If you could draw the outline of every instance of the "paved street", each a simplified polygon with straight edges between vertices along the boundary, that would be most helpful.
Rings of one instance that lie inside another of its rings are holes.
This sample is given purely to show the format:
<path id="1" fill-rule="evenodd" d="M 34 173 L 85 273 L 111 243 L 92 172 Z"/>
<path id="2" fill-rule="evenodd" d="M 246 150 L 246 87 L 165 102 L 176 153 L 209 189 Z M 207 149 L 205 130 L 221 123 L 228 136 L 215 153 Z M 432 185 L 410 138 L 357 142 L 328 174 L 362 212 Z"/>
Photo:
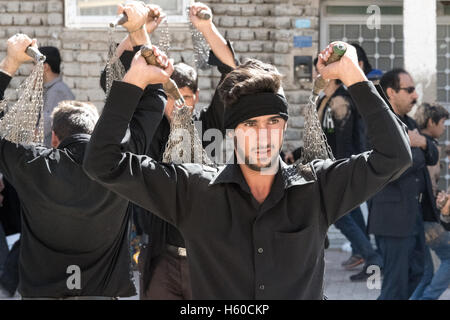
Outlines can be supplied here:
<path id="1" fill-rule="evenodd" d="M 378 297 L 380 290 L 372 289 L 374 290 L 369 290 L 365 282 L 358 282 L 354 283 L 349 280 L 349 276 L 362 270 L 362 266 L 352 271 L 347 271 L 341 267 L 341 263 L 349 257 L 349 253 L 334 249 L 326 250 L 325 257 L 326 262 L 325 281 L 325 293 L 330 300 L 374 300 Z M 441 296 L 441 300 L 450 300 L 450 289 L 447 289 L 445 293 Z"/>
<path id="2" fill-rule="evenodd" d="M 368 289 L 365 282 L 352 282 L 349 280 L 349 276 L 363 269 L 360 267 L 351 271 L 347 271 L 341 267 L 341 262 L 347 259 L 350 253 L 335 249 L 330 249 L 325 252 L 326 267 L 325 276 L 325 293 L 329 300 L 374 300 L 378 297 L 380 290 L 375 289 L 371 290 Z M 450 300 L 450 288 L 441 296 L 441 300 Z M 123 300 L 137 300 L 138 296 L 127 298 Z M 17 295 L 14 300 L 20 299 L 20 296 Z M 135 277 L 137 280 L 137 274 L 135 271 Z M 138 281 L 134 282 L 138 285 Z"/>

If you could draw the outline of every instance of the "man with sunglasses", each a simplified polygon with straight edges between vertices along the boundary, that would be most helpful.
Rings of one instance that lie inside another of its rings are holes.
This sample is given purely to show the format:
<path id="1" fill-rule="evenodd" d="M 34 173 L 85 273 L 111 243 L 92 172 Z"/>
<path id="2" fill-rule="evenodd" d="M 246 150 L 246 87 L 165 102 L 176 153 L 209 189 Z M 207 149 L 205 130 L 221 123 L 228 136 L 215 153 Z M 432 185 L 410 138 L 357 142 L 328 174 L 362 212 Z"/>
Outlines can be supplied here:
<path id="1" fill-rule="evenodd" d="M 383 75 L 380 81 L 382 87 L 394 112 L 408 128 L 408 132 L 413 159 L 413 166 L 403 173 L 399 179 L 390 183 L 369 201 L 369 232 L 375 235 L 378 247 L 383 258 L 384 276 L 381 292 L 379 299 L 386 300 L 404 300 L 409 299 L 420 281 L 423 273 L 425 246 L 421 204 L 426 193 L 426 183 L 427 165 L 435 165 L 439 160 L 438 150 L 432 139 L 420 134 L 417 123 L 406 114 L 412 109 L 418 98 L 412 77 L 403 69 L 393 69 Z"/>

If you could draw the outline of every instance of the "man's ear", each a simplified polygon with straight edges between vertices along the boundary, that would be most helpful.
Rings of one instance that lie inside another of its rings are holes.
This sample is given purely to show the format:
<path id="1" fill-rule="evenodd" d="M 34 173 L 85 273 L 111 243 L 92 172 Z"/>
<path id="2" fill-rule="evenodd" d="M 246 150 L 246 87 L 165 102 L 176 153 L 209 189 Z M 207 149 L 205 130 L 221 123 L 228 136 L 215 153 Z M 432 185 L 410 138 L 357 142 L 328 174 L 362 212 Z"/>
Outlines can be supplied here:
<path id="1" fill-rule="evenodd" d="M 434 126 L 436 126 L 436 124 L 431 120 L 433 119 L 429 118 L 426 125 L 426 128 L 430 128 Z"/>
<path id="2" fill-rule="evenodd" d="M 364 65 L 364 63 L 362 60 L 358 62 L 360 68 L 364 71 L 364 67 L 363 69 Z"/>
<path id="3" fill-rule="evenodd" d="M 393 95 L 395 92 L 396 91 L 392 88 L 387 88 L 386 91 L 386 95 L 389 101 L 390 100 L 391 100 Z"/>
<path id="4" fill-rule="evenodd" d="M 59 138 L 57 136 L 53 130 L 52 129 L 51 145 L 53 148 L 57 148 L 59 146 L 60 142 Z"/>

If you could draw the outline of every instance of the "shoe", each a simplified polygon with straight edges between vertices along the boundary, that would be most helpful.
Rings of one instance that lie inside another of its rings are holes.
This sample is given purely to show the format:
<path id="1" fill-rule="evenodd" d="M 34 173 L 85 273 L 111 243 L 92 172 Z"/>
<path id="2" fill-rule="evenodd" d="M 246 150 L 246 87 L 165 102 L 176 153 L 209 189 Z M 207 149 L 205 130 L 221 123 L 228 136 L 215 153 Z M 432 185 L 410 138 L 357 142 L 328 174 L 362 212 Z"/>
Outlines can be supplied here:
<path id="1" fill-rule="evenodd" d="M 341 264 L 345 269 L 349 270 L 353 269 L 358 266 L 364 263 L 364 259 L 361 256 L 357 255 L 352 255 L 349 259 L 345 261 Z"/>
<path id="2" fill-rule="evenodd" d="M 350 276 L 350 280 L 353 282 L 366 282 L 370 275 L 370 274 L 367 273 L 367 268 L 364 268 L 363 270 L 355 274 Z"/>
<path id="3" fill-rule="evenodd" d="M 373 273 L 368 273 L 367 270 L 369 266 L 364 266 L 363 270 L 358 273 L 355 274 L 349 277 L 352 282 L 366 282 L 367 280 Z M 378 266 L 374 265 L 372 266 L 377 267 L 381 269 L 380 276 L 382 276 L 382 269 Z"/>

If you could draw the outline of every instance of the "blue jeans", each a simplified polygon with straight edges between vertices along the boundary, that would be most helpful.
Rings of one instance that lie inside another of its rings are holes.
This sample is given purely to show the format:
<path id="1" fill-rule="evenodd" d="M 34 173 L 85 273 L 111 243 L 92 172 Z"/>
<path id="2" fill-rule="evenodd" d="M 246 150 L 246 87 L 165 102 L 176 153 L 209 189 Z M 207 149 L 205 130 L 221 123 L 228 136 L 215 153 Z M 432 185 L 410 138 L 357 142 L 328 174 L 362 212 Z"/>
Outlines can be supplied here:
<path id="1" fill-rule="evenodd" d="M 362 212 L 362 211 L 359 206 L 348 214 L 355 220 L 355 221 L 358 226 L 362 231 L 368 240 L 370 241 L 370 238 L 367 232 L 367 228 Z M 356 250 L 352 244 L 352 255 L 361 255 L 362 257 L 362 254 Z"/>
<path id="2" fill-rule="evenodd" d="M 382 261 L 381 257 L 373 248 L 366 234 L 351 215 L 353 213 L 358 211 L 361 213 L 359 206 L 358 208 L 340 218 L 334 224 L 350 242 L 354 251 L 361 255 L 366 261 L 366 266 L 373 265 L 377 265 L 382 267 Z"/>
<path id="3" fill-rule="evenodd" d="M 427 247 L 425 255 L 425 265 L 424 274 L 422 279 L 415 291 L 411 297 L 411 300 L 437 300 L 448 287 L 450 283 L 450 232 L 446 231 L 439 223 L 433 222 L 425 222 L 424 224 Z M 433 276 L 434 270 L 430 249 L 433 249 L 441 261 L 440 267 Z"/>

